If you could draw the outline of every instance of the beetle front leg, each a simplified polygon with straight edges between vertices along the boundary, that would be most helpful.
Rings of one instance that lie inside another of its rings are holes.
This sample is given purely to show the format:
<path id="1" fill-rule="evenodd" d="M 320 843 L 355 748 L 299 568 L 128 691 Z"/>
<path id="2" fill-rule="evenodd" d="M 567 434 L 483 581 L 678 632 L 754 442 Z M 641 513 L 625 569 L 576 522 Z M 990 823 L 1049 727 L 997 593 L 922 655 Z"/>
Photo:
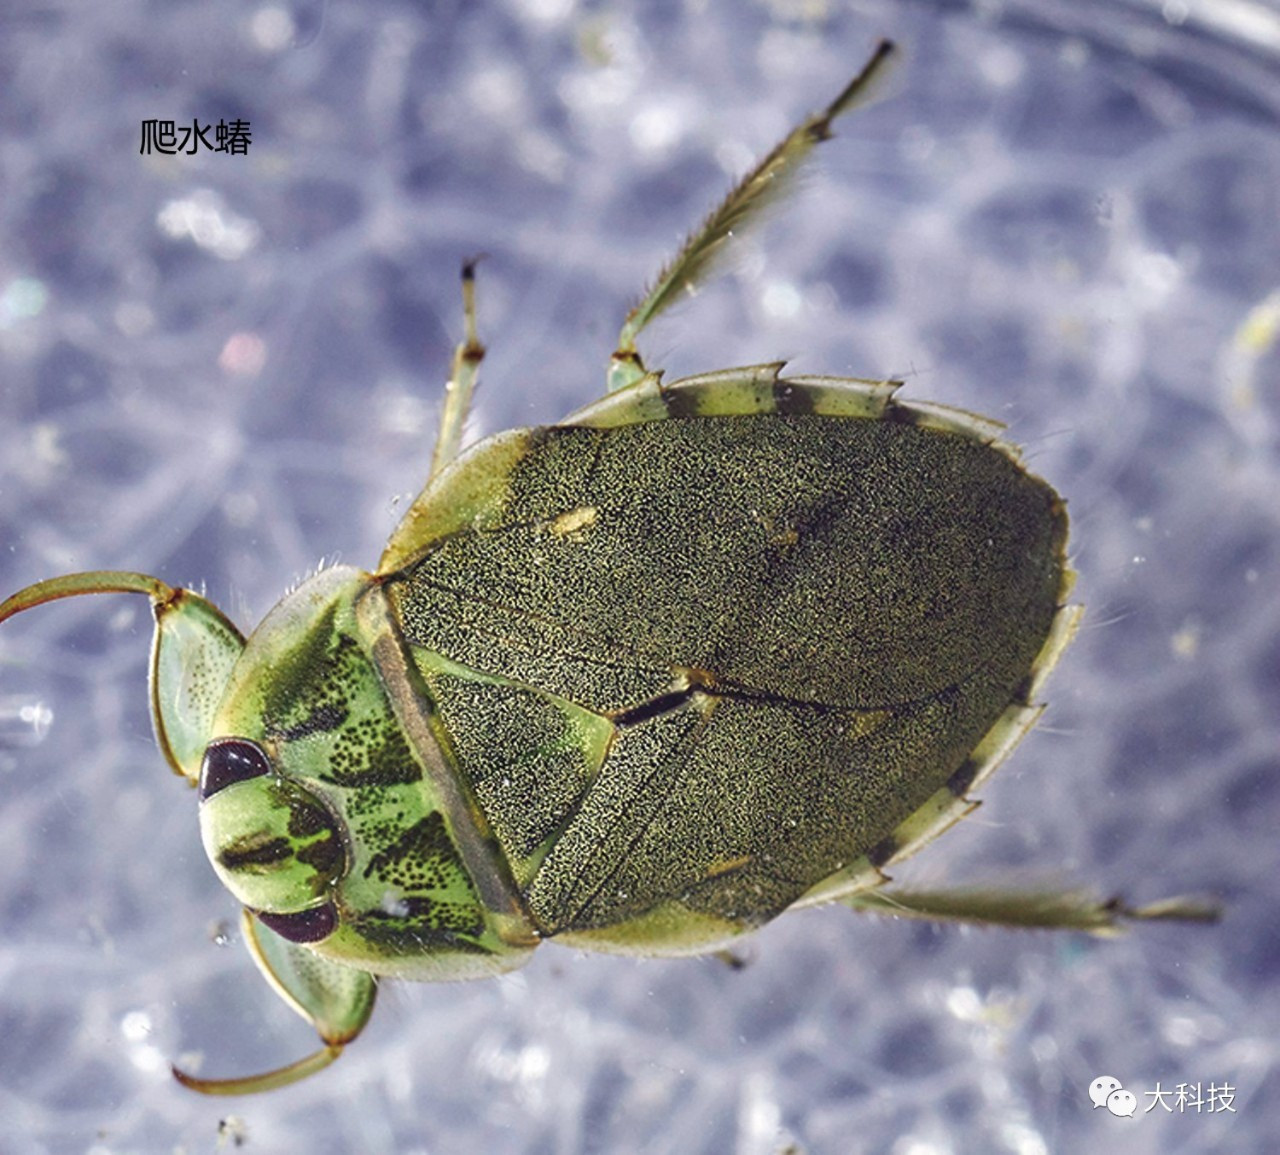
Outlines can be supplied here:
<path id="1" fill-rule="evenodd" d="M 320 1050 L 292 1064 L 257 1075 L 224 1079 L 203 1079 L 172 1067 L 173 1074 L 183 1085 L 206 1094 L 227 1095 L 259 1093 L 292 1084 L 329 1066 L 342 1052 L 345 1046 L 357 1037 L 370 1017 L 376 997 L 376 980 L 371 974 L 322 958 L 309 949 L 286 940 L 243 910 L 242 923 L 249 951 L 259 969 L 286 1002 L 316 1029 L 325 1045 Z"/>
<path id="2" fill-rule="evenodd" d="M 470 258 L 462 266 L 462 285 L 464 312 L 464 338 L 455 349 L 428 480 L 434 479 L 458 454 L 480 364 L 485 354 L 485 348 L 478 339 L 475 302 L 475 267 L 479 258 Z"/>
<path id="3" fill-rule="evenodd" d="M 128 571 L 93 571 L 60 576 L 31 585 L 0 602 L 0 623 L 17 613 L 60 599 L 93 594 L 116 593 L 143 594 L 150 599 L 156 624 L 153 636 L 150 680 L 152 717 L 157 743 L 174 771 L 195 786 L 204 749 L 212 731 L 213 719 L 220 695 L 246 643 L 242 634 L 216 606 L 190 590 L 174 588 L 154 576 Z"/>

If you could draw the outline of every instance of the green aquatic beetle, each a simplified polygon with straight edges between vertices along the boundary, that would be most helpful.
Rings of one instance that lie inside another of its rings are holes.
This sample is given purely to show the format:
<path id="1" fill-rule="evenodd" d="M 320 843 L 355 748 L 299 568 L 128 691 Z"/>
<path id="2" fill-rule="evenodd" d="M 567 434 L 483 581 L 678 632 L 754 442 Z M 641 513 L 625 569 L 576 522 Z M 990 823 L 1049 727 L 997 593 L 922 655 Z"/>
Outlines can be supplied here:
<path id="1" fill-rule="evenodd" d="M 285 1085 L 329 1065 L 367 1023 L 381 977 L 438 980 L 489 976 L 521 965 L 544 939 L 593 950 L 659 955 L 714 952 L 789 908 L 827 902 L 912 916 L 1105 931 L 1126 918 L 1210 918 L 1210 908 L 1182 898 L 1137 909 L 1072 893 L 886 892 L 884 871 L 973 809 L 969 796 L 1037 719 L 1036 693 L 1075 629 L 1064 502 L 1027 471 L 996 423 L 940 406 L 897 401 L 898 382 L 783 376 L 780 363 L 723 370 L 666 384 L 644 365 L 634 342 L 654 315 L 698 284 L 730 237 L 776 197 L 836 118 L 862 101 L 894 50 L 886 41 L 829 108 L 801 123 L 741 181 L 677 255 L 623 326 L 604 397 L 554 426 L 504 432 L 458 452 L 482 348 L 476 333 L 473 269 L 464 270 L 465 339 L 457 350 L 428 482 L 392 536 L 375 571 L 328 567 L 284 598 L 248 638 L 205 598 L 136 572 L 89 572 L 39 582 L 0 604 L 0 619 L 67 595 L 141 592 L 155 610 L 150 696 L 158 744 L 173 768 L 198 789 L 201 837 L 214 870 L 243 906 L 245 935 L 258 968 L 323 1039 L 320 1051 L 274 1072 L 215 1081 L 174 1070 L 184 1084 L 209 1093 L 247 1093 Z"/>

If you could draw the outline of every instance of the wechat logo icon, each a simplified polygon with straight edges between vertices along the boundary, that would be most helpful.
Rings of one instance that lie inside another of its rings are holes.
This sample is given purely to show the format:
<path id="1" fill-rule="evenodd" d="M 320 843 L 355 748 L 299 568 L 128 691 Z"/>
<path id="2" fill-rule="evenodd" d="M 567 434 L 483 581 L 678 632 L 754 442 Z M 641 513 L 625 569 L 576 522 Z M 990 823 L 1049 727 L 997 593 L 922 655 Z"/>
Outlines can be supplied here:
<path id="1" fill-rule="evenodd" d="M 1136 1096 L 1131 1092 L 1124 1089 L 1120 1081 L 1112 1076 L 1098 1076 L 1089 1085 L 1089 1095 L 1095 1109 L 1104 1107 L 1117 1117 L 1133 1117 L 1137 1106 Z"/>

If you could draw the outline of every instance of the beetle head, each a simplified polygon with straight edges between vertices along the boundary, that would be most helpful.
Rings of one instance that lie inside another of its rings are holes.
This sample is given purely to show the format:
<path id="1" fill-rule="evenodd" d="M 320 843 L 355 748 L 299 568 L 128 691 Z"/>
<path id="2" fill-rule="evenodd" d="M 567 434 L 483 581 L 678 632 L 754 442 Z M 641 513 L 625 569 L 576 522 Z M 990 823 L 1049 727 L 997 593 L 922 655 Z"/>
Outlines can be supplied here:
<path id="1" fill-rule="evenodd" d="M 324 571 L 285 597 L 251 635 L 228 678 L 202 754 L 199 777 L 201 839 L 214 870 L 235 897 L 282 937 L 298 943 L 319 943 L 339 928 L 338 890 L 352 858 L 351 836 L 337 796 L 343 775 L 355 759 L 360 734 L 370 734 L 388 712 L 375 675 L 347 629 L 351 603 L 367 577 L 356 570 L 341 567 Z"/>
<path id="2" fill-rule="evenodd" d="M 199 779 L 201 836 L 214 870 L 236 897 L 283 937 L 295 942 L 315 942 L 326 938 L 337 926 L 337 913 L 329 892 L 344 874 L 346 855 L 338 821 L 312 792 L 277 773 L 265 750 L 255 742 L 242 738 L 219 738 L 207 745 Z"/>
<path id="3" fill-rule="evenodd" d="M 484 856 L 493 850 L 471 811 L 424 773 L 422 741 L 440 773 L 455 775 L 452 757 L 428 732 L 415 747 L 397 719 L 392 692 L 406 709 L 429 712 L 407 657 L 389 674 L 373 657 L 378 646 L 404 656 L 391 621 L 373 614 L 361 622 L 358 606 L 382 606 L 377 579 L 352 567 L 333 567 L 312 577 L 279 602 L 247 640 L 208 600 L 145 575 L 119 572 L 80 573 L 37 584 L 0 603 L 0 620 L 47 601 L 86 593 L 129 592 L 149 595 L 156 620 L 152 654 L 152 712 L 158 742 L 173 768 L 199 789 L 202 842 L 215 871 L 234 896 L 278 937 L 370 972 L 455 979 L 515 966 L 536 941 L 506 882 Z M 460 822 L 471 863 L 456 837 Z M 485 888 L 477 889 L 475 860 Z"/>

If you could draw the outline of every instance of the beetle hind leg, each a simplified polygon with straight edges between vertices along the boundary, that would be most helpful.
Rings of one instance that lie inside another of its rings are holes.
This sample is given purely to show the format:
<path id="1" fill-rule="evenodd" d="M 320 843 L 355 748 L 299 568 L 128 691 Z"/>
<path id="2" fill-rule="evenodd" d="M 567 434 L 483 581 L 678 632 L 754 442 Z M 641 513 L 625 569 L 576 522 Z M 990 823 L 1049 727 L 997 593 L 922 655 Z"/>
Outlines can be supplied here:
<path id="1" fill-rule="evenodd" d="M 695 291 L 714 270 L 731 239 L 761 218 L 766 207 L 787 196 L 793 178 L 815 146 L 832 137 L 832 124 L 837 118 L 869 100 L 895 51 L 893 43 L 882 39 L 862 69 L 823 111 L 801 122 L 737 184 L 659 274 L 651 288 L 627 316 L 610 363 L 608 386 L 610 393 L 641 380 L 647 374 L 635 340 L 650 321 L 675 301 Z"/>
<path id="2" fill-rule="evenodd" d="M 1081 889 L 1007 889 L 976 887 L 930 891 L 887 888 L 890 879 L 881 869 L 906 860 L 980 805 L 969 793 L 982 785 L 1034 725 L 1044 708 L 1032 702 L 1079 625 L 1081 607 L 1060 604 L 1047 638 L 1017 696 L 949 780 L 867 854 L 815 886 L 794 905 L 803 906 L 838 901 L 856 910 L 934 921 L 951 921 L 1007 927 L 1078 930 L 1103 935 L 1119 932 L 1124 922 L 1163 920 L 1213 922 L 1220 916 L 1217 902 L 1193 896 L 1179 896 L 1135 908 L 1118 896 L 1104 899 Z M 1064 569 L 1059 599 L 1067 597 L 1075 575 Z"/>
<path id="3" fill-rule="evenodd" d="M 1161 920 L 1203 922 L 1216 922 L 1221 914 L 1219 904 L 1212 899 L 1193 896 L 1180 896 L 1137 907 L 1130 905 L 1119 895 L 1104 899 L 1083 889 L 1043 889 L 1009 890 L 981 887 L 928 891 L 901 891 L 871 890 L 839 899 L 854 910 L 934 921 L 948 921 L 1026 929 L 1059 929 L 1083 931 L 1105 936 L 1119 932 L 1124 922 Z"/>

